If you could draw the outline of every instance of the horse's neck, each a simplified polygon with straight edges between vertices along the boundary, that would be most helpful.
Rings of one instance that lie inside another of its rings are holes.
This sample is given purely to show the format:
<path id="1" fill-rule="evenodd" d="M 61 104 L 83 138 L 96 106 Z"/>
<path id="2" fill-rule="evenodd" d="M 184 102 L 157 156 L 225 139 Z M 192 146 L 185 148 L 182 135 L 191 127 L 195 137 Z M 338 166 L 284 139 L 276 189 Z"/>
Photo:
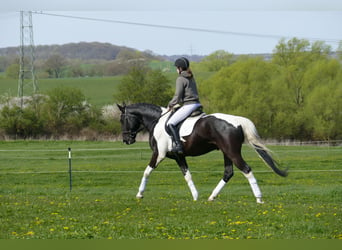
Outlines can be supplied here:
<path id="1" fill-rule="evenodd" d="M 158 121 L 161 115 L 156 112 L 152 112 L 142 111 L 141 114 L 143 123 L 146 128 L 151 132 L 153 129 L 155 125 Z"/>

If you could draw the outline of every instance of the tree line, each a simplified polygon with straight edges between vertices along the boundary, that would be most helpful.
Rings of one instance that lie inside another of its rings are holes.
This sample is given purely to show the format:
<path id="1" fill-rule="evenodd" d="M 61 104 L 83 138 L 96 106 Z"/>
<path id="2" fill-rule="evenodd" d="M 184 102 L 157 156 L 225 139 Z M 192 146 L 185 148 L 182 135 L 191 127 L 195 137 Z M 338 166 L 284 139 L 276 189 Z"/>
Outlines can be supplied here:
<path id="1" fill-rule="evenodd" d="M 77 44 L 72 43 L 63 45 L 41 45 L 35 47 L 35 68 L 37 77 L 41 79 L 46 78 L 82 77 L 107 76 L 111 76 L 127 74 L 133 60 L 157 60 L 162 58 L 155 55 L 150 51 L 143 52 L 130 48 L 112 45 L 113 44 L 95 42 L 91 43 L 82 42 Z M 18 54 L 19 48 L 8 48 L 0 49 L 0 72 L 5 72 L 5 77 L 17 79 L 19 72 L 19 59 Z"/>
<path id="2" fill-rule="evenodd" d="M 276 47 L 270 61 L 262 57 L 248 56 L 236 56 L 224 51 L 216 51 L 197 63 L 192 62 L 191 66 L 194 73 L 201 72 L 208 72 L 207 76 L 197 78 L 199 89 L 200 99 L 206 113 L 219 112 L 245 116 L 253 121 L 262 137 L 282 140 L 286 139 L 301 140 L 342 140 L 342 56 L 331 57 L 331 48 L 322 42 L 313 42 L 294 38 L 290 40 L 281 40 Z M 120 134 L 119 115 L 115 110 L 109 110 L 109 115 L 104 115 L 104 109 L 98 109 L 87 103 L 84 94 L 78 89 L 58 88 L 50 91 L 45 97 L 40 95 L 31 97 L 26 106 L 22 108 L 17 105 L 7 105 L 3 101 L 3 106 L 0 112 L 0 134 L 20 138 L 49 136 L 58 137 L 62 135 L 79 136 L 86 133 L 91 134 L 93 139 L 100 135 L 107 136 Z M 165 106 L 173 95 L 175 75 L 174 79 L 169 79 L 162 71 L 149 68 L 145 61 L 134 60 L 127 72 L 123 77 L 117 91 L 113 95 L 113 101 L 130 103 L 145 102 Z M 342 52 L 342 44 L 337 51 Z"/>
<path id="3" fill-rule="evenodd" d="M 207 112 L 221 112 L 244 116 L 249 118 L 256 124 L 260 134 L 264 137 L 278 139 L 311 140 L 342 140 L 342 76 L 341 53 L 338 58 L 331 58 L 331 48 L 322 42 L 315 42 L 311 44 L 307 41 L 295 38 L 288 41 L 281 40 L 275 49 L 271 61 L 266 61 L 261 58 L 241 57 L 232 62 L 226 59 L 221 64 L 213 76 L 203 82 L 200 86 L 201 98 Z M 342 51 L 341 44 L 338 52 Z M 216 60 L 220 62 L 219 55 Z"/>

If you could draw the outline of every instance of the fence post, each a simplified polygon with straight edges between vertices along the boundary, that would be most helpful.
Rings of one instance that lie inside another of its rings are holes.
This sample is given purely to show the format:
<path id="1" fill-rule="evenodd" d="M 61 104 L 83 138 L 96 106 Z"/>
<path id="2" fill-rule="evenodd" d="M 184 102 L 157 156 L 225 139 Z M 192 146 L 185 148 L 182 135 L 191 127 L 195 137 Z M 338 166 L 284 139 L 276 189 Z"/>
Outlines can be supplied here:
<path id="1" fill-rule="evenodd" d="M 72 171 L 71 156 L 71 149 L 69 146 L 68 150 L 68 154 L 69 168 L 69 183 L 70 193 L 72 190 Z"/>

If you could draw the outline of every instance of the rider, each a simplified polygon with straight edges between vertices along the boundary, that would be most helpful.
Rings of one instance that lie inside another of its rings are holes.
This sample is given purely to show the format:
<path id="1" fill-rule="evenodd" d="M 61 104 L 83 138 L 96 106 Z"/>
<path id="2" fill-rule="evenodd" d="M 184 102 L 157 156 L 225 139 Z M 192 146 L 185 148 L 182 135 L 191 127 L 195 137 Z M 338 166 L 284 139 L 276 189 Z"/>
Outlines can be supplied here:
<path id="1" fill-rule="evenodd" d="M 175 145 L 171 151 L 179 154 L 183 154 L 183 148 L 181 143 L 178 129 L 176 127 L 178 123 L 184 120 L 195 110 L 201 106 L 199 100 L 197 88 L 195 79 L 192 72 L 189 67 L 190 65 L 188 58 L 183 57 L 176 59 L 175 64 L 177 70 L 178 76 L 176 82 L 176 86 L 175 95 L 169 103 L 167 108 L 172 109 L 175 111 L 170 119 L 167 121 L 167 126 L 171 134 Z"/>

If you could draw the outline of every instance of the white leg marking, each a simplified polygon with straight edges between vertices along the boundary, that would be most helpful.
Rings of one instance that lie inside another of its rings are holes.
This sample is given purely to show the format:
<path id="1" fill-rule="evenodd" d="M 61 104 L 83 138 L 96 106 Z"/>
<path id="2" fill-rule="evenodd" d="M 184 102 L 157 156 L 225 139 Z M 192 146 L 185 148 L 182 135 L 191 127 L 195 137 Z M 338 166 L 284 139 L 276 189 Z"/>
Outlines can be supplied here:
<path id="1" fill-rule="evenodd" d="M 252 189 L 254 196 L 256 197 L 257 203 L 265 203 L 262 200 L 262 194 L 255 178 L 252 172 L 251 170 L 251 172 L 247 174 L 243 173 L 244 175 L 248 180 Z"/>
<path id="2" fill-rule="evenodd" d="M 193 197 L 194 202 L 195 201 L 197 201 L 198 197 L 198 192 L 192 180 L 192 178 L 191 174 L 189 170 L 188 169 L 184 177 L 189 187 Z"/>
<path id="3" fill-rule="evenodd" d="M 208 201 L 213 201 L 215 199 L 222 189 L 226 184 L 226 182 L 222 179 L 221 179 L 217 186 L 215 188 L 212 193 L 208 199 Z"/>
<path id="4" fill-rule="evenodd" d="M 153 168 L 149 166 L 147 166 L 145 170 L 142 178 L 141 183 L 139 187 L 139 190 L 136 196 L 138 198 L 143 198 L 143 193 L 145 189 L 146 185 L 148 181 L 149 176 L 153 170 Z"/>

